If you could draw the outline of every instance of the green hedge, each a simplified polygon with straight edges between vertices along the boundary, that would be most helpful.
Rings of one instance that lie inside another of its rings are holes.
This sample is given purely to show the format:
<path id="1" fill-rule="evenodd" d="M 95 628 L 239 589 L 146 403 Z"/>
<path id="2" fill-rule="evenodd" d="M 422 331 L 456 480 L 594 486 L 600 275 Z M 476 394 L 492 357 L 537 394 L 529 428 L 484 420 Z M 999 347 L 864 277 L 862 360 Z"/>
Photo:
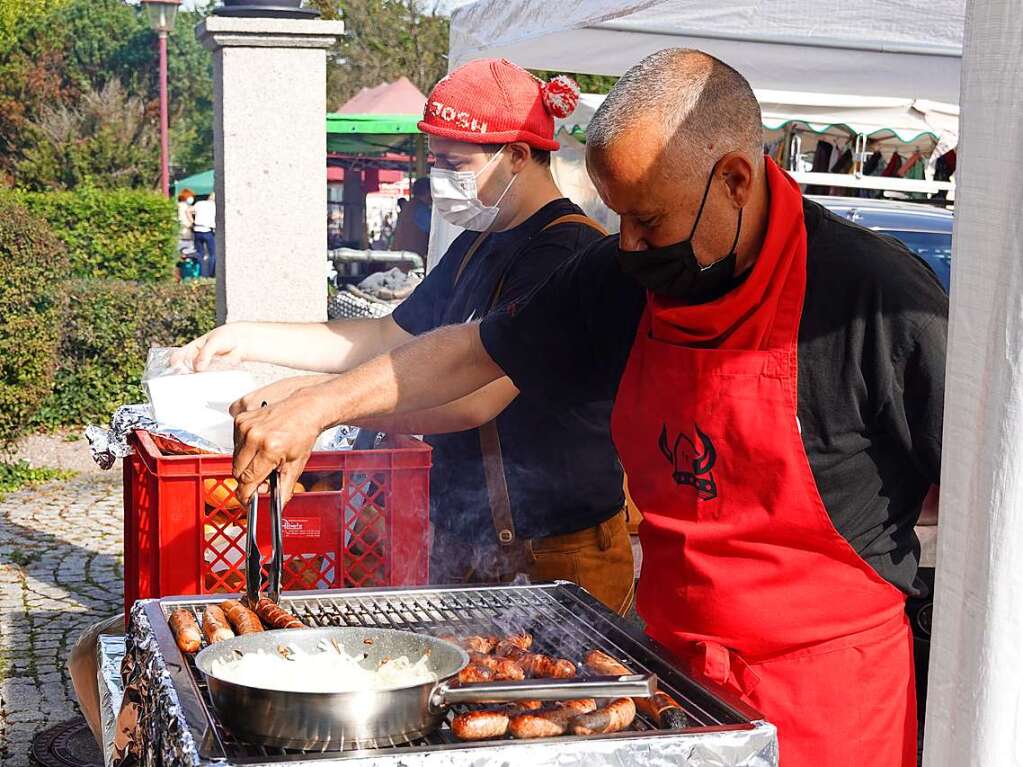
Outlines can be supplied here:
<path id="1" fill-rule="evenodd" d="M 64 425 L 105 424 L 119 405 L 145 401 L 139 384 L 149 347 L 180 345 L 212 329 L 215 323 L 215 283 L 211 280 L 142 284 L 106 279 L 85 279 L 68 282 L 69 301 L 53 392 L 41 409 L 39 425 L 52 428 Z"/>
<path id="2" fill-rule="evenodd" d="M 57 357 L 60 318 L 63 313 L 63 297 L 58 287 L 60 277 L 67 269 L 61 244 L 46 224 L 9 199 L 0 198 L 0 447 L 6 447 L 28 429 L 41 402 L 50 393 Z"/>
<path id="3" fill-rule="evenodd" d="M 59 239 L 66 243 L 71 277 L 103 277 L 150 282 L 168 279 L 172 276 L 176 260 L 177 224 L 175 203 L 154 193 L 136 190 L 110 190 L 80 189 L 73 192 L 15 192 L 16 199 L 32 212 L 47 221 Z"/>

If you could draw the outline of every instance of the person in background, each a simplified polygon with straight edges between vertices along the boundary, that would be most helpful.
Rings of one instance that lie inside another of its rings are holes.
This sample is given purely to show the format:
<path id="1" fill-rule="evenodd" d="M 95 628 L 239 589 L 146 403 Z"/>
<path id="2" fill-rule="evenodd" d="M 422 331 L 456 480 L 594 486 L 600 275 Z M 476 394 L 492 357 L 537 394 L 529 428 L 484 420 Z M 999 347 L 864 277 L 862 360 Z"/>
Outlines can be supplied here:
<path id="1" fill-rule="evenodd" d="M 554 138 L 554 117 L 568 117 L 578 100 L 578 85 L 563 76 L 546 83 L 505 60 L 479 60 L 450 73 L 432 91 L 420 129 L 428 134 L 435 165 L 431 172 L 432 196 L 425 193 L 426 179 L 416 182 L 413 207 L 434 201 L 439 216 L 464 230 L 414 292 L 387 317 L 314 323 L 229 323 L 186 345 L 174 359 L 201 372 L 216 358 L 231 362 L 262 361 L 327 373 L 345 371 L 443 325 L 459 325 L 518 304 L 604 231 L 559 191 L 550 169 L 550 153 L 560 146 Z M 624 613 L 631 604 L 634 580 L 633 557 L 624 514 L 623 474 L 610 438 L 610 396 L 561 407 L 540 394 L 524 398 L 506 377 L 467 397 L 399 418 L 353 424 L 379 431 L 428 435 L 432 450 L 430 579 L 435 583 L 482 583 L 512 580 L 521 573 L 536 581 L 563 579 L 578 583 L 616 612 Z M 246 403 L 275 403 L 291 395 L 295 377 L 248 394 Z"/>
<path id="2" fill-rule="evenodd" d="M 430 179 L 426 176 L 415 180 L 411 189 L 412 201 L 402 206 L 399 199 L 399 213 L 392 245 L 393 250 L 414 252 L 425 258 L 427 254 L 429 241 L 432 204 Z"/>
<path id="3" fill-rule="evenodd" d="M 179 194 L 177 200 L 177 214 L 179 226 L 179 235 L 178 248 L 179 252 L 186 252 L 194 250 L 193 235 L 194 211 L 193 207 L 195 200 L 193 191 L 185 187 Z"/>
<path id="4" fill-rule="evenodd" d="M 201 268 L 201 277 L 214 277 L 216 273 L 216 248 L 215 241 L 216 213 L 215 196 L 212 192 L 208 198 L 195 203 L 194 208 L 193 228 L 195 245 Z"/>

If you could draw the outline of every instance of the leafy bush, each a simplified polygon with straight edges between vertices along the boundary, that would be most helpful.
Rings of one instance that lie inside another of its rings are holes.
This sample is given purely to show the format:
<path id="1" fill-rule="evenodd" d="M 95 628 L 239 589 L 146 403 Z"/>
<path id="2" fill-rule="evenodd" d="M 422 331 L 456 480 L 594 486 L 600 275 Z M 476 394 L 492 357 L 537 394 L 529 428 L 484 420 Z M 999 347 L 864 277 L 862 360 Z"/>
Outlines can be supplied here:
<path id="1" fill-rule="evenodd" d="M 55 479 L 69 479 L 74 476 L 75 472 L 44 467 L 34 467 L 23 461 L 11 462 L 0 462 L 0 500 L 3 500 L 5 494 L 30 486 Z"/>
<path id="2" fill-rule="evenodd" d="M 151 192 L 132 190 L 114 190 L 80 189 L 73 192 L 22 192 L 12 193 L 17 201 L 48 222 L 57 236 L 66 244 L 71 277 L 111 277 L 125 280 L 156 281 L 171 278 L 176 260 L 177 221 L 175 203 Z M 64 272 L 56 275 L 61 278 L 68 275 Z"/>
<path id="3" fill-rule="evenodd" d="M 215 286 L 212 281 L 200 280 L 183 283 L 141 284 L 105 279 L 82 279 L 68 283 L 69 302 L 53 392 L 42 408 L 39 422 L 46 427 L 107 422 L 114 409 L 123 404 L 145 401 L 139 383 L 150 346 L 180 345 L 212 329 L 215 323 Z"/>
<path id="4" fill-rule="evenodd" d="M 59 321 L 64 305 L 59 289 L 59 279 L 66 269 L 66 260 L 60 243 L 46 224 L 9 199 L 0 198 L 0 446 L 7 445 L 25 433 L 41 403 L 51 391 L 59 341 Z"/>

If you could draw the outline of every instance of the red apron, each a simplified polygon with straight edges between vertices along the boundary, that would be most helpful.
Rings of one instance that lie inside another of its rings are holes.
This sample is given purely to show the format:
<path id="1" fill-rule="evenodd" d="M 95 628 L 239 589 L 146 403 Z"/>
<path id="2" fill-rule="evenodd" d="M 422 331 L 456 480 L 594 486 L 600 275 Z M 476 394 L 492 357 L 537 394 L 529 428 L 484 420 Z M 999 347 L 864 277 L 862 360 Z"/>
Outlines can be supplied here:
<path id="1" fill-rule="evenodd" d="M 802 443 L 797 415 L 797 338 L 806 282 L 806 238 L 801 195 L 794 183 L 768 159 L 772 214 L 763 249 L 747 281 L 723 298 L 702 306 L 678 306 L 650 295 L 619 390 L 613 416 L 613 432 L 634 499 L 643 514 L 640 535 L 644 553 L 637 605 L 651 635 L 691 663 L 695 672 L 732 688 L 778 727 L 782 767 L 910 767 L 916 765 L 916 726 L 912 644 L 902 592 L 880 577 L 836 531 L 820 497 Z"/>

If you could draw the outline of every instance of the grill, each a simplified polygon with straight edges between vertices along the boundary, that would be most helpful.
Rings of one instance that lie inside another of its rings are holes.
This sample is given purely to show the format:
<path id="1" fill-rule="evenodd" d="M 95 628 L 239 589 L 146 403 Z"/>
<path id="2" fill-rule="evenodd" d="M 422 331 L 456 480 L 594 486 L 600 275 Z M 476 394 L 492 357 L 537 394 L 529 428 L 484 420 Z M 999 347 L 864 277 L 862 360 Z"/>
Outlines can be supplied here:
<path id="1" fill-rule="evenodd" d="M 524 630 L 534 635 L 534 651 L 580 661 L 587 651 L 596 648 L 614 656 L 635 673 L 650 672 L 658 676 L 659 689 L 671 695 L 685 710 L 693 726 L 682 730 L 659 730 L 639 713 L 630 731 L 613 735 L 548 739 L 541 742 L 563 750 L 566 742 L 614 740 L 620 748 L 657 738 L 748 732 L 764 726 L 760 715 L 724 690 L 700 684 L 673 666 L 668 652 L 574 584 L 560 583 L 545 585 L 522 586 L 315 591 L 286 593 L 281 604 L 309 626 L 346 626 L 391 628 L 435 635 L 501 634 Z M 512 749 L 501 758 L 515 764 L 514 749 L 535 747 L 540 741 L 507 740 L 467 743 L 456 740 L 449 727 L 450 717 L 464 708 L 455 707 L 444 725 L 430 736 L 401 746 L 390 742 L 345 743 L 322 752 L 294 751 L 247 743 L 235 737 L 217 718 L 203 675 L 195 667 L 191 657 L 179 653 L 166 622 L 171 611 L 183 607 L 193 610 L 200 620 L 202 607 L 223 597 L 173 597 L 150 601 L 145 608 L 158 648 L 166 664 L 186 722 L 202 759 L 242 764 L 257 764 L 329 759 L 339 761 L 373 758 L 403 763 L 414 754 L 458 751 L 473 752 L 478 760 L 480 748 L 497 746 Z M 769 761 L 753 761 L 749 764 L 769 764 Z"/>

